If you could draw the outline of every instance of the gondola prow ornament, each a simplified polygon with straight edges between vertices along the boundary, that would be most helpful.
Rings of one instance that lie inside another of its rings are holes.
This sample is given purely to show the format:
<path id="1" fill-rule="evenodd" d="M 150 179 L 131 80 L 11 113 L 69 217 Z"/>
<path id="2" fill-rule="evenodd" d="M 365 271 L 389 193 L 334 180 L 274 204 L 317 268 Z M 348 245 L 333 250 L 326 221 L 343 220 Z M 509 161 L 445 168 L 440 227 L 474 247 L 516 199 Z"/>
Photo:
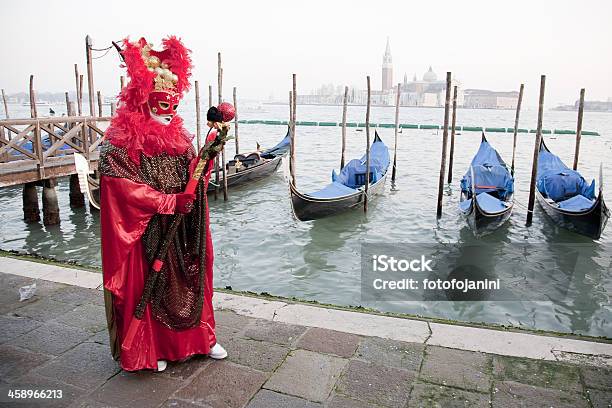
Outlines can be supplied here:
<path id="1" fill-rule="evenodd" d="M 191 72 L 190 51 L 175 37 L 169 37 L 162 42 L 163 49 L 157 52 L 144 38 L 134 43 L 124 39 L 121 52 L 130 80 L 119 96 L 121 102 L 108 130 L 100 152 L 102 261 L 106 310 L 113 357 L 119 359 L 123 369 L 131 371 L 143 369 L 164 370 L 167 360 L 176 361 L 198 354 L 206 354 L 213 358 L 224 358 L 228 353 L 217 343 L 212 302 L 212 281 L 213 253 L 210 233 L 206 191 L 211 172 L 211 164 L 227 140 L 230 107 L 214 108 L 220 114 L 209 119 L 211 127 L 204 146 L 197 156 L 192 144 L 193 136 L 185 130 L 177 109 L 184 92 L 188 91 Z"/>

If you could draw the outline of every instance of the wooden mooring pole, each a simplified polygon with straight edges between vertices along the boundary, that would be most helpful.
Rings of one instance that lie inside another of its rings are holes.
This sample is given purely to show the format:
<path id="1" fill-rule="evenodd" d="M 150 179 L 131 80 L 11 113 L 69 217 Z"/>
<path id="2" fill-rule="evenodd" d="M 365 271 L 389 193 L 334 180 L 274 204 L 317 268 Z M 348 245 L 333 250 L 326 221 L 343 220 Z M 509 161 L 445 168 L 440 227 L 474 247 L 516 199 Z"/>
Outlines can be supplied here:
<path id="1" fill-rule="evenodd" d="M 520 112 L 521 108 L 524 89 L 524 84 L 520 84 L 519 96 L 516 109 L 515 120 L 513 134 L 513 149 L 512 153 L 511 172 L 514 176 L 515 164 L 515 157 L 517 141 L 517 138 L 519 122 Z"/>
<path id="2" fill-rule="evenodd" d="M 79 184 L 78 174 L 71 174 L 69 180 L 69 199 L 70 207 L 74 209 L 77 208 L 81 208 L 85 206 L 85 198 L 83 193 L 80 188 L 80 182 Z M 68 116 L 75 116 L 75 102 L 69 102 L 67 108 L 67 112 Z M 71 129 L 74 125 L 70 125 Z"/>
<path id="3" fill-rule="evenodd" d="M 344 169 L 345 161 L 346 139 L 346 125 L 347 115 L 348 93 L 348 86 L 345 86 L 344 92 L 343 103 L 342 126 L 342 142 L 341 153 L 340 170 Z"/>
<path id="4" fill-rule="evenodd" d="M 199 81 L 196 80 L 194 83 L 195 93 L 196 120 L 196 142 L 197 150 L 199 153 L 201 146 L 201 119 L 200 102 Z"/>
<path id="5" fill-rule="evenodd" d="M 395 115 L 394 138 L 394 154 L 392 170 L 392 183 L 395 183 L 396 177 L 397 150 L 398 137 L 399 129 L 399 116 L 400 98 L 401 84 L 398 82 L 397 87 L 396 104 Z"/>
<path id="6" fill-rule="evenodd" d="M 82 77 L 79 73 L 77 64 L 74 64 L 75 78 L 75 84 L 76 98 L 78 110 L 77 111 L 79 116 L 81 116 L 82 112 Z"/>
<path id="7" fill-rule="evenodd" d="M 103 103 L 102 96 L 100 91 L 97 91 L 98 112 L 98 116 L 101 117 L 103 116 Z"/>
<path id="8" fill-rule="evenodd" d="M 297 99 L 296 96 L 297 89 L 296 80 L 296 74 L 292 74 L 292 90 L 290 93 L 290 112 L 291 114 L 289 123 L 290 123 L 291 140 L 290 153 L 290 165 L 291 181 L 294 186 L 296 186 L 296 160 L 295 156 L 296 146 L 296 104 Z"/>
<path id="9" fill-rule="evenodd" d="M 1 90 L 2 95 L 4 110 L 6 119 L 9 119 L 9 114 L 6 95 L 4 89 Z"/>
<path id="10" fill-rule="evenodd" d="M 537 177 L 537 172 L 539 156 L 539 152 L 542 141 L 542 127 L 544 103 L 545 86 L 546 76 L 542 74 L 541 79 L 539 101 L 538 115 L 536 135 L 533 157 L 530 187 L 528 204 L 526 225 L 530 226 L 532 222 L 535 202 L 535 192 Z"/>
<path id="11" fill-rule="evenodd" d="M 370 177 L 369 179 L 370 169 L 370 120 L 371 98 L 371 89 L 370 76 L 367 76 L 367 98 L 366 119 L 365 123 L 366 133 L 366 157 L 365 174 L 364 197 L 364 212 L 368 212 L 368 201 L 369 185 Z"/>
<path id="12" fill-rule="evenodd" d="M 575 151 L 573 167 L 573 170 L 577 170 L 579 157 L 580 147 L 582 128 L 583 117 L 584 107 L 584 102 L 585 90 L 583 87 L 580 92 L 580 95 L 578 111 L 577 127 L 576 134 Z"/>
<path id="13" fill-rule="evenodd" d="M 34 75 L 30 75 L 29 93 L 30 107 L 31 117 L 36 119 L 37 115 L 36 98 L 34 87 Z"/>
<path id="14" fill-rule="evenodd" d="M 91 47 L 92 43 L 89 34 L 86 37 L 86 52 L 87 74 L 88 86 L 89 108 L 89 113 L 91 117 L 95 117 L 94 96 L 93 68 L 92 63 L 92 52 Z"/>
<path id="15" fill-rule="evenodd" d="M 239 145 L 238 124 L 238 116 L 237 95 L 237 88 L 233 86 L 233 103 L 235 112 L 234 121 L 234 126 L 235 148 L 235 154 L 239 154 Z"/>
<path id="16" fill-rule="evenodd" d="M 228 201 L 228 195 L 226 167 L 225 144 L 221 151 L 221 161 L 223 181 L 223 193 L 224 201 Z M 218 52 L 218 104 L 222 104 L 222 88 L 223 70 L 221 60 L 221 52 Z"/>
<path id="17" fill-rule="evenodd" d="M 446 154 L 448 138 L 449 118 L 451 90 L 451 72 L 447 72 L 446 77 L 446 91 L 445 104 L 444 123 L 442 143 L 441 162 L 439 175 L 439 179 L 437 203 L 437 218 L 439 219 L 442 215 L 442 203 L 445 174 L 446 160 Z"/>
<path id="18" fill-rule="evenodd" d="M 77 103 L 79 117 L 80 116 L 82 115 L 83 93 L 83 89 L 84 77 L 81 73 L 79 76 L 79 97 Z"/>
<path id="19" fill-rule="evenodd" d="M 447 183 L 451 185 L 453 173 L 454 151 L 455 142 L 456 124 L 457 95 L 457 86 L 454 86 L 453 89 L 452 110 L 451 131 L 450 146 L 449 159 L 449 163 L 448 176 Z"/>

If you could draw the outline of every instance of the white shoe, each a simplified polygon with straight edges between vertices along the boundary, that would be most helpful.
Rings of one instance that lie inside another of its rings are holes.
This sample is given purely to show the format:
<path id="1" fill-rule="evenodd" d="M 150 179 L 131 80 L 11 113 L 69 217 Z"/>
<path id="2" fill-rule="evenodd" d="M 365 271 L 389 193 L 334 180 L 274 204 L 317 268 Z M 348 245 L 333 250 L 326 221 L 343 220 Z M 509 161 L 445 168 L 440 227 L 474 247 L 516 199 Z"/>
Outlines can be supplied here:
<path id="1" fill-rule="evenodd" d="M 213 359 L 218 360 L 224 359 L 226 358 L 228 354 L 226 350 L 220 345 L 217 342 L 210 350 L 208 356 Z"/>
<path id="2" fill-rule="evenodd" d="M 158 372 L 163 372 L 167 367 L 167 362 L 164 360 L 158 360 L 157 363 L 157 370 L 154 371 Z"/>

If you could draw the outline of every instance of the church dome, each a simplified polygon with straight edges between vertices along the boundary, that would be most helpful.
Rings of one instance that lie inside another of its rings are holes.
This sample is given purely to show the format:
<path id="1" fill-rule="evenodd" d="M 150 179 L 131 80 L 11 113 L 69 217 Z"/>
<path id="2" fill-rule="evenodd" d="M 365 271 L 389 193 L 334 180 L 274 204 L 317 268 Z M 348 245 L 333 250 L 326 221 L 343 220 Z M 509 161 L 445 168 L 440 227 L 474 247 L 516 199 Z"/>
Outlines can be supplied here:
<path id="1" fill-rule="evenodd" d="M 423 81 L 429 82 L 433 82 L 437 81 L 437 75 L 433 71 L 431 66 L 430 66 L 428 71 L 423 75 Z"/>

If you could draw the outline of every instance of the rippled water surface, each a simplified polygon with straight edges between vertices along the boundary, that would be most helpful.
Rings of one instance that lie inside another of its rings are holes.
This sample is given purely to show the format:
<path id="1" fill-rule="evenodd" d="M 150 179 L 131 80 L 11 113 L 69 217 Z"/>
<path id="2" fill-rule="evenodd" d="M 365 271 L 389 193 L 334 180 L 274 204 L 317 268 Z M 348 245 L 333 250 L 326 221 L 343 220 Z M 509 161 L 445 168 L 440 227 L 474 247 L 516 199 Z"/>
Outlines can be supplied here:
<path id="1" fill-rule="evenodd" d="M 367 216 L 359 210 L 312 222 L 299 222 L 292 215 L 286 179 L 286 165 L 271 177 L 230 191 L 230 202 L 210 200 L 211 222 L 215 251 L 215 286 L 295 297 L 343 305 L 362 305 L 381 310 L 474 322 L 488 322 L 548 330 L 612 337 L 612 310 L 609 298 L 612 288 L 612 274 L 609 262 L 612 227 L 596 242 L 556 227 L 537 206 L 532 227 L 525 227 L 527 197 L 534 134 L 519 134 L 517 151 L 516 192 L 517 205 L 509 223 L 491 235 L 476 240 L 456 210 L 459 199 L 458 183 L 479 145 L 480 134 L 468 131 L 457 136 L 453 183 L 445 189 L 443 217 L 438 221 L 434 218 L 441 145 L 441 131 L 404 129 L 399 139 L 397 188 L 392 191 L 389 179 L 384 194 L 374 201 Z M 529 243 L 544 249 L 550 263 L 557 266 L 541 270 L 554 282 L 566 275 L 568 288 L 565 298 L 544 302 L 459 302 L 439 301 L 417 302 L 362 302 L 360 292 L 360 246 L 363 242 L 386 243 L 430 243 L 460 253 L 463 247 L 476 243 L 490 247 L 491 266 L 517 262 L 510 247 L 517 243 Z M 60 180 L 58 189 L 61 209 L 61 225 L 47 228 L 39 224 L 27 224 L 22 221 L 21 187 L 0 189 L 2 220 L 0 224 L 0 248 L 20 250 L 100 266 L 99 219 L 85 209 L 69 210 L 67 180 Z M 297 127 L 297 177 L 299 189 L 307 191 L 327 183 L 332 169 L 338 167 L 340 159 L 340 127 Z M 583 136 L 579 169 L 588 180 L 598 177 L 599 163 L 604 162 L 604 176 L 612 177 L 611 143 L 612 115 L 586 112 L 583 129 L 600 131 L 602 137 Z M 460 125 L 513 127 L 514 111 L 465 110 L 459 109 L 456 122 Z M 264 146 L 271 146 L 281 139 L 286 131 L 283 126 L 245 125 L 239 127 L 241 150 L 254 149 L 257 140 Z M 240 119 L 287 119 L 287 106 L 244 104 Z M 443 109 L 402 108 L 400 122 L 442 124 Z M 340 121 L 341 107 L 298 106 L 298 120 Z M 567 135 L 544 135 L 548 147 L 570 165 L 573 159 L 574 137 Z M 578 243 L 589 264 L 571 273 L 560 252 L 559 243 Z M 547 111 L 544 120 L 544 128 L 575 129 L 576 113 Z M 365 132 L 348 129 L 347 159 L 360 156 L 365 149 Z M 512 138 L 510 134 L 490 133 L 487 138 L 507 162 L 511 161 Z M 372 108 L 372 122 L 393 122 L 394 108 Z M 536 128 L 536 110 L 524 110 L 520 127 Z M 365 107 L 349 107 L 349 121 L 364 122 Z M 392 149 L 394 129 L 378 129 L 380 136 Z M 182 113 L 189 128 L 194 128 L 193 107 L 186 105 Z"/>

